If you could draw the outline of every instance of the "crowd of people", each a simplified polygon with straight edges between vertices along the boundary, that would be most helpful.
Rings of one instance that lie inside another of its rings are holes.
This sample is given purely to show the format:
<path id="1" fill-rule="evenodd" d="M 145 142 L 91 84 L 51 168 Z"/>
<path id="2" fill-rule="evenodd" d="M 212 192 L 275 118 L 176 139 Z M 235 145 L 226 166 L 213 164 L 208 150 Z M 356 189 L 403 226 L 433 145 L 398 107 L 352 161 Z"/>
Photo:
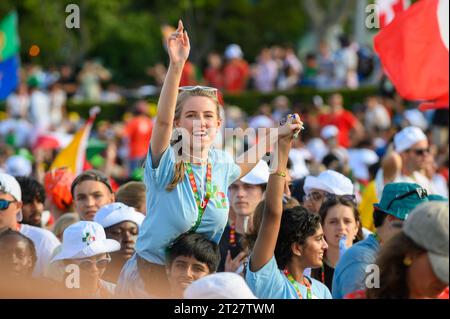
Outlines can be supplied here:
<path id="1" fill-rule="evenodd" d="M 148 102 L 140 99 L 120 123 L 98 122 L 87 147 L 83 172 L 75 173 L 66 167 L 50 168 L 55 156 L 83 124 L 83 120 L 63 112 L 66 94 L 77 94 L 69 82 L 55 81 L 48 95 L 42 91 L 35 77 L 30 77 L 31 96 L 24 85 L 8 98 L 8 116 L 0 125 L 0 297 L 24 298 L 231 298 L 238 299 L 449 298 L 448 124 L 442 118 L 447 110 L 425 112 L 407 108 L 400 99 L 387 96 L 371 96 L 348 110 L 341 94 L 333 93 L 326 101 L 317 95 L 307 108 L 281 95 L 270 103 L 261 105 L 257 114 L 247 116 L 239 107 L 222 104 L 218 92 L 227 89 L 226 80 L 209 68 L 205 73 L 209 86 L 184 83 L 190 50 L 189 37 L 180 20 L 177 30 L 166 40 L 170 63 L 165 71 L 155 117 L 150 115 Z M 263 49 L 254 70 L 247 67 L 246 75 L 233 71 L 236 81 L 245 81 L 253 76 L 255 88 L 265 92 L 308 81 L 319 88 L 322 80 L 333 88 L 357 85 L 358 75 L 354 68 L 338 79 L 338 71 L 326 74 L 320 71 L 329 55 L 323 46 L 320 56 L 310 56 L 305 68 L 289 47 L 275 55 L 272 49 Z M 86 83 L 109 77 L 108 72 L 91 64 L 84 73 Z M 227 60 L 235 60 L 237 71 L 244 64 L 239 46 L 230 46 L 225 53 Z M 342 56 L 354 66 L 355 49 L 342 38 Z M 279 56 L 287 76 L 281 81 L 278 72 L 280 63 L 272 59 Z M 210 55 L 210 67 L 220 67 L 221 56 Z M 101 90 L 87 90 L 84 94 L 99 98 Z M 258 129 L 265 134 L 246 134 L 246 129 Z M 226 129 L 235 129 L 233 136 L 226 135 Z"/>

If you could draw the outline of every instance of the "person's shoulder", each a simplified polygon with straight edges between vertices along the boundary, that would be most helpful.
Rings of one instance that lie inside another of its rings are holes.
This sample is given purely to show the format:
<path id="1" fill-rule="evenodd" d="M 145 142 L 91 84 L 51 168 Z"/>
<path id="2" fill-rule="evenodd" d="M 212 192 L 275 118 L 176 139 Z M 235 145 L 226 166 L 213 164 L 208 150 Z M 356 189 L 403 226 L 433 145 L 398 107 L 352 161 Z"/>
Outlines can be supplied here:
<path id="1" fill-rule="evenodd" d="M 369 235 L 368 237 L 349 248 L 341 258 L 338 264 L 342 264 L 349 263 L 352 261 L 364 261 L 368 255 L 372 255 L 376 250 L 376 248 L 373 242 L 372 235 Z"/>

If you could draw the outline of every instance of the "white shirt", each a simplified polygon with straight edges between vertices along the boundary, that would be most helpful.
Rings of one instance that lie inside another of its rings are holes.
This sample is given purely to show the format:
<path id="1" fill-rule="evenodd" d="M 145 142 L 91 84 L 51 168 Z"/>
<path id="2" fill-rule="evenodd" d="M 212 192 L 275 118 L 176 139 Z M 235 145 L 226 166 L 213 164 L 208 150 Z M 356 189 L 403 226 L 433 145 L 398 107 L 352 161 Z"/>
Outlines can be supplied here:
<path id="1" fill-rule="evenodd" d="M 41 91 L 37 90 L 31 94 L 30 103 L 30 119 L 34 126 L 39 127 L 37 128 L 47 129 L 50 124 L 50 99 L 47 94 Z"/>
<path id="2" fill-rule="evenodd" d="M 21 224 L 20 233 L 24 235 L 32 240 L 35 246 L 37 257 L 37 261 L 33 273 L 33 277 L 39 277 L 43 275 L 45 269 L 50 263 L 51 257 L 54 250 L 56 248 L 61 244 L 54 234 L 47 230 L 33 226 L 25 224 Z"/>
<path id="3" fill-rule="evenodd" d="M 437 194 L 433 189 L 431 182 L 427 177 L 419 172 L 415 171 L 410 176 L 402 175 L 398 175 L 392 183 L 415 183 L 419 185 L 423 188 L 426 189 L 428 194 Z M 376 186 L 377 198 L 381 198 L 384 187 L 385 186 L 383 181 L 384 179 L 383 169 L 379 169 L 376 175 L 375 182 L 376 180 Z"/>

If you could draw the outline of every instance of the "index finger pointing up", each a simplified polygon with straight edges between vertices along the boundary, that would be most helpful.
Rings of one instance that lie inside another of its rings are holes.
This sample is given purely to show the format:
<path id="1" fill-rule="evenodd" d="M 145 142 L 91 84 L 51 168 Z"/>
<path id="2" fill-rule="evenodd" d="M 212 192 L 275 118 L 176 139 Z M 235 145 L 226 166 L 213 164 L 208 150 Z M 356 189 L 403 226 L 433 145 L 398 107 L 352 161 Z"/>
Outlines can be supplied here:
<path id="1" fill-rule="evenodd" d="M 182 33 L 184 28 L 183 25 L 181 18 L 178 23 L 178 25 L 177 32 Z"/>

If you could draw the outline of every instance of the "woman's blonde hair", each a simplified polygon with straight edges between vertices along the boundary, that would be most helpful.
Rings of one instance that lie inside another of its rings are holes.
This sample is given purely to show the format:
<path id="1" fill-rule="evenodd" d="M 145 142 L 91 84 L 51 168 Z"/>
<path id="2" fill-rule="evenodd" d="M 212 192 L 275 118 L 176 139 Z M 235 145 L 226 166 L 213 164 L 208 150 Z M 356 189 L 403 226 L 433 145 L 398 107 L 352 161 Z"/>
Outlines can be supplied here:
<path id="1" fill-rule="evenodd" d="M 183 106 L 189 98 L 195 96 L 204 97 L 208 97 L 215 103 L 216 107 L 216 113 L 218 118 L 220 118 L 220 104 L 217 95 L 217 91 L 204 89 L 199 87 L 194 89 L 190 90 L 181 91 L 178 95 L 175 112 L 174 120 L 178 120 L 181 118 L 182 110 Z M 181 160 L 176 162 L 174 170 L 174 176 L 172 180 L 166 188 L 169 192 L 175 189 L 178 184 L 183 181 L 185 173 L 185 169 L 184 162 Z M 178 136 L 171 140 L 171 146 L 177 143 L 181 142 L 182 137 L 180 133 Z M 182 150 L 180 147 L 178 156 L 182 156 Z"/>

